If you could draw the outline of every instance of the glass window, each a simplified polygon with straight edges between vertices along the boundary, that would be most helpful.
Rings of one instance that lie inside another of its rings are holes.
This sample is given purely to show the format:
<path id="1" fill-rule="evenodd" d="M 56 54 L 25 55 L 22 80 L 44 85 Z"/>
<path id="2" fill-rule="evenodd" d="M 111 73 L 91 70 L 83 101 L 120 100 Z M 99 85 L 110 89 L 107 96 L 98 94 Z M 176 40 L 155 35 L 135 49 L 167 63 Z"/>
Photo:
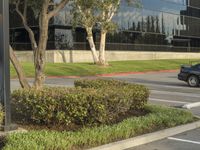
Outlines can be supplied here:
<path id="1" fill-rule="evenodd" d="M 73 47 L 73 34 L 72 30 L 62 29 L 55 29 L 55 48 L 58 49 L 72 49 Z"/>
<path id="2" fill-rule="evenodd" d="M 200 1 L 198 0 L 188 0 L 187 5 L 188 3 L 188 7 L 189 6 L 197 8 L 200 8 Z"/>
<path id="3" fill-rule="evenodd" d="M 72 23 L 73 15 L 71 14 L 71 10 L 72 8 L 70 4 L 68 4 L 61 12 L 60 11 L 56 17 L 54 17 L 54 24 L 59 25 L 71 25 Z"/>

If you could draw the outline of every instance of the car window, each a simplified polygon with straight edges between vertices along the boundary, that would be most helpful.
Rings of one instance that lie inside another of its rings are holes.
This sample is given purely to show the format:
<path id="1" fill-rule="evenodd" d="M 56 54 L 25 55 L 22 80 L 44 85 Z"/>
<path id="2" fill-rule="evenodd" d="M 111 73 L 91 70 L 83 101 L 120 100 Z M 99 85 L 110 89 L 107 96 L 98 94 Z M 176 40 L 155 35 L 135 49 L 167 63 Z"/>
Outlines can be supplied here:
<path id="1" fill-rule="evenodd" d="M 191 67 L 194 69 L 196 69 L 200 70 L 200 64 L 197 64 Z"/>

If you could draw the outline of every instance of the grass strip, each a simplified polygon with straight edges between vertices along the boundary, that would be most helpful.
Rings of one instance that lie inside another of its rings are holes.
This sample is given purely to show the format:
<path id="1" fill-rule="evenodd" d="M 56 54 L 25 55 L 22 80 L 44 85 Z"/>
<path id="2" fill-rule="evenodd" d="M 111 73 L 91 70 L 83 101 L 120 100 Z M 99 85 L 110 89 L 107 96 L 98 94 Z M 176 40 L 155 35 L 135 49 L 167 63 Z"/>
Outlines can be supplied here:
<path id="1" fill-rule="evenodd" d="M 191 113 L 184 110 L 177 109 L 161 106 L 147 105 L 145 108 L 151 112 L 148 115 L 140 117 L 133 117 L 125 120 L 117 124 L 107 126 L 103 126 L 91 128 L 84 128 L 79 131 L 74 132 L 70 132 L 64 131 L 64 132 L 41 130 L 43 131 L 32 131 L 25 133 L 14 133 L 7 136 L 6 139 L 4 150 L 30 150 L 28 149 L 35 150 L 75 150 L 88 148 L 93 147 L 128 138 L 143 134 L 148 133 L 162 129 L 173 127 L 175 126 L 192 122 L 196 120 Z"/>
<path id="2" fill-rule="evenodd" d="M 99 74 L 117 73 L 124 72 L 130 72 L 151 71 L 165 70 L 174 69 L 179 69 L 181 64 L 188 64 L 190 60 L 184 60 L 180 59 L 182 60 L 150 60 L 126 61 L 122 61 L 110 62 L 110 66 L 106 67 L 97 66 L 90 63 L 47 63 L 45 72 L 47 76 L 91 76 Z M 33 77 L 34 75 L 34 67 L 32 63 L 22 63 L 24 69 L 27 76 L 28 77 Z M 17 77 L 16 73 L 12 65 L 11 68 L 11 77 L 13 78 Z"/>

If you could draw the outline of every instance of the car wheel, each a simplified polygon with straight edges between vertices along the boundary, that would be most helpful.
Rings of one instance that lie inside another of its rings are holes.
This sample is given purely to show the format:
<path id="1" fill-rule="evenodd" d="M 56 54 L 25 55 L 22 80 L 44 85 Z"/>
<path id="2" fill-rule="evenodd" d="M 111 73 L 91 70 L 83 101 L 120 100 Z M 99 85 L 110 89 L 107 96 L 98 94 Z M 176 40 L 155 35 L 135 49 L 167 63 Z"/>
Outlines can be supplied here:
<path id="1" fill-rule="evenodd" d="M 192 75 L 188 77 L 188 81 L 187 81 L 189 86 L 194 87 L 200 86 L 199 85 L 199 80 L 197 76 L 193 75 Z"/>

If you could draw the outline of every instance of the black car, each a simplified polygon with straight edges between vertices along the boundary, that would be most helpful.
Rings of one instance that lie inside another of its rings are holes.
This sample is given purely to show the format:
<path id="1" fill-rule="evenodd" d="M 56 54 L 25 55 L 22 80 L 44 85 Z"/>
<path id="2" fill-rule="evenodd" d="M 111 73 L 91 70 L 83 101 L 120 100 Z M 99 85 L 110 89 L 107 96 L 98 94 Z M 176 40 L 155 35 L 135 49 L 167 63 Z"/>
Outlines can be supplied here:
<path id="1" fill-rule="evenodd" d="M 186 65 L 181 66 L 180 73 L 178 75 L 178 79 L 183 81 L 187 82 L 189 86 L 194 87 L 198 87 L 200 83 L 200 62 L 199 64 L 188 66 L 184 66 Z"/>

